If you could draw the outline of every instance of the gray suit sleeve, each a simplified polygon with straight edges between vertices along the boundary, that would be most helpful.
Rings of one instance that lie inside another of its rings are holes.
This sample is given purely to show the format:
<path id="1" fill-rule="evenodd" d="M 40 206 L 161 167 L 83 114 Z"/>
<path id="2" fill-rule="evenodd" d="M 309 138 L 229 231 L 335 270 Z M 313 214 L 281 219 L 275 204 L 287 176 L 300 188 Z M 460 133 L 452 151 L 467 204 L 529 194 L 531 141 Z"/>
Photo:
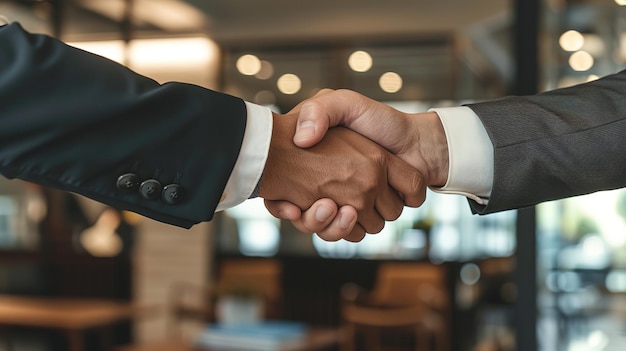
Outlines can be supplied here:
<path id="1" fill-rule="evenodd" d="M 498 100 L 468 105 L 480 118 L 494 146 L 494 176 L 492 193 L 487 207 L 471 202 L 472 211 L 482 214 L 531 206 L 541 202 L 585 194 L 597 191 L 626 187 L 626 70 L 595 81 L 568 88 L 555 90 L 531 96 L 509 97 Z"/>

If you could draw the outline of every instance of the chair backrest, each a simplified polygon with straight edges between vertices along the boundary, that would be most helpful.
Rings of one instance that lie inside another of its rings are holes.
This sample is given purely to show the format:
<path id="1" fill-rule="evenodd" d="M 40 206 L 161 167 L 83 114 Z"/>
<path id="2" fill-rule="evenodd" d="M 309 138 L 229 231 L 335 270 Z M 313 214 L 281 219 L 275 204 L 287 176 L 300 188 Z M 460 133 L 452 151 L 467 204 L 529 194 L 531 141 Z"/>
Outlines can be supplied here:
<path id="1" fill-rule="evenodd" d="M 280 302 L 282 298 L 282 268 L 279 261 L 272 259 L 230 259 L 220 262 L 219 267 L 216 284 L 218 293 L 228 293 L 229 291 L 235 293 L 245 293 L 247 292 L 262 295 L 266 302 L 266 312 L 267 317 L 277 317 L 280 312 Z"/>
<path id="2" fill-rule="evenodd" d="M 372 298 L 379 303 L 390 306 L 394 306 L 411 305 L 417 303 L 424 303 L 433 307 L 437 307 L 441 308 L 447 304 L 448 296 L 446 284 L 446 272 L 444 267 L 430 263 L 384 263 L 379 267 L 377 276 L 376 285 L 372 292 Z"/>

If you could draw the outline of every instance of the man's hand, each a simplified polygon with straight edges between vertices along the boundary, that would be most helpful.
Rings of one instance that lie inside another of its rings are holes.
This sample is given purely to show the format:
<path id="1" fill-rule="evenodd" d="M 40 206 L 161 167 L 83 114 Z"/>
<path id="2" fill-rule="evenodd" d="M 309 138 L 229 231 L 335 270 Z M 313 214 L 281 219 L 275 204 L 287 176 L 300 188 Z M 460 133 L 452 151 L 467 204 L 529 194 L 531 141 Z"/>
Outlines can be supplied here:
<path id="1" fill-rule="evenodd" d="M 343 125 L 373 140 L 421 171 L 424 179 L 420 193 L 425 192 L 425 186 L 442 186 L 447 182 L 448 162 L 447 143 L 445 133 L 437 115 L 433 113 L 406 114 L 347 89 L 334 91 L 326 89 L 297 106 L 292 112 L 298 113 L 297 129 L 293 139 L 294 143 L 300 147 L 306 148 L 316 144 L 323 138 L 329 127 Z M 321 199 L 308 210 L 301 213 L 297 207 L 285 201 L 265 201 L 266 207 L 276 217 L 291 220 L 298 229 L 305 232 L 315 232 L 323 238 L 330 233 L 336 237 L 346 233 L 338 224 L 337 218 L 345 213 L 350 213 L 354 210 L 348 206 L 333 203 L 330 199 Z"/>
<path id="2" fill-rule="evenodd" d="M 315 205 L 315 213 L 326 210 L 326 215 L 334 214 L 336 205 L 353 207 L 354 211 L 341 211 L 335 221 L 340 230 L 333 232 L 326 232 L 320 236 L 326 240 L 338 240 L 347 235 L 347 239 L 357 241 L 363 237 L 365 232 L 376 233 L 383 229 L 385 220 L 393 220 L 399 217 L 405 204 L 418 207 L 424 201 L 425 191 L 421 174 L 412 167 L 400 159 L 366 138 L 345 128 L 334 128 L 325 135 L 320 143 L 309 148 L 299 148 L 292 143 L 296 129 L 296 115 L 275 115 L 272 139 L 259 194 L 266 200 L 287 200 L 300 209 L 308 209 L 318 200 L 322 198 L 332 199 L 330 207 L 324 207 L 327 200 Z"/>

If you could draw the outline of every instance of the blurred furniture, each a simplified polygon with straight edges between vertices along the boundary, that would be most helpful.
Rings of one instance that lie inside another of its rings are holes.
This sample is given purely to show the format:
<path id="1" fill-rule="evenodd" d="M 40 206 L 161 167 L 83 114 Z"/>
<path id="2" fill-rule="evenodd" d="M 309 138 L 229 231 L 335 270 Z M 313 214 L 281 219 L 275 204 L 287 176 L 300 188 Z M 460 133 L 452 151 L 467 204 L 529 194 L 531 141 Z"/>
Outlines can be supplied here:
<path id="1" fill-rule="evenodd" d="M 491 257 L 480 260 L 475 263 L 479 273 L 479 278 L 474 284 L 462 284 L 458 289 L 467 292 L 463 295 L 471 297 L 464 304 L 468 313 L 465 319 L 472 322 L 467 328 L 476 339 L 471 349 L 475 351 L 491 350 L 504 351 L 515 350 L 515 333 L 513 307 L 515 302 L 517 290 L 514 283 L 514 275 L 516 263 L 516 257 Z"/>
<path id="2" fill-rule="evenodd" d="M 199 323 L 203 325 L 215 321 L 215 290 L 211 286 L 186 283 L 177 283 L 172 286 L 169 299 L 167 332 L 170 338 L 174 340 L 185 340 L 185 335 L 183 325 L 188 322 Z"/>
<path id="3" fill-rule="evenodd" d="M 285 349 L 281 348 L 281 351 L 307 351 L 332 349 L 341 342 L 341 335 L 339 330 L 335 328 L 311 328 L 306 337 L 301 344 Z M 152 344 L 136 346 L 131 346 L 119 348 L 115 351 L 221 351 L 219 350 L 209 350 L 202 348 L 194 348 L 190 343 L 182 341 L 169 341 L 158 344 Z M 250 351 L 248 350 L 237 350 L 229 347 L 228 351 Z"/>
<path id="4" fill-rule="evenodd" d="M 220 262 L 217 275 L 216 284 L 216 292 L 221 296 L 259 296 L 263 301 L 264 310 L 263 319 L 276 319 L 282 317 L 282 269 L 280 261 L 273 259 L 250 259 L 245 258 L 241 259 L 227 259 Z"/>
<path id="5" fill-rule="evenodd" d="M 163 341 L 141 345 L 129 345 L 117 350 L 131 351 L 150 350 L 190 350 L 191 340 L 194 333 L 185 330 L 185 326 L 194 322 L 197 328 L 219 320 L 218 311 L 218 301 L 221 296 L 236 296 L 257 297 L 263 300 L 263 319 L 270 319 L 281 318 L 281 299 L 282 295 L 281 282 L 281 265 L 277 260 L 269 259 L 229 259 L 220 262 L 214 285 L 205 285 L 186 283 L 177 283 L 172 286 L 169 301 L 167 335 Z M 318 340 L 317 334 L 314 340 Z"/>
<path id="6" fill-rule="evenodd" d="M 89 330 L 98 329 L 102 331 L 103 345 L 110 347 L 112 343 L 107 329 L 119 322 L 132 319 L 150 311 L 148 308 L 142 308 L 134 305 L 113 300 L 65 298 L 43 298 L 0 295 L 0 326 L 7 327 L 26 327 L 54 329 L 63 332 L 67 338 L 67 350 L 74 351 L 81 351 L 85 349 L 84 334 Z"/>
<path id="7" fill-rule="evenodd" d="M 342 345 L 342 351 L 360 350 L 364 347 L 369 350 L 381 350 L 384 345 L 385 335 L 394 335 L 405 334 L 414 335 L 413 342 L 416 351 L 436 350 L 445 351 L 449 349 L 448 340 L 449 336 L 448 329 L 449 299 L 446 287 L 446 273 L 443 267 L 428 263 L 383 263 L 379 268 L 375 285 L 372 291 L 367 291 L 355 285 L 346 285 L 342 290 L 342 302 L 341 314 L 346 335 Z M 404 344 L 411 345 L 411 339 Z"/>

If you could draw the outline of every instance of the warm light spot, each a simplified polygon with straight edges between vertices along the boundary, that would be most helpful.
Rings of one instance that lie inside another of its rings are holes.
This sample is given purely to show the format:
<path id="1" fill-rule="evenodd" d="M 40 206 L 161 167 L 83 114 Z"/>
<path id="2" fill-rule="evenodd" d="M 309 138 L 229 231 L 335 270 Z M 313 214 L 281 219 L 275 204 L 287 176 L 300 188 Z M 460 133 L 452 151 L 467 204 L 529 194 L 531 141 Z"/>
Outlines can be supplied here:
<path id="1" fill-rule="evenodd" d="M 626 0 L 615 0 L 615 3 L 620 6 L 626 6 Z"/>
<path id="2" fill-rule="evenodd" d="M 219 49 L 216 43 L 207 38 L 201 37 L 189 37 L 187 38 L 160 38 L 140 40 L 132 40 L 129 44 L 128 48 L 129 52 L 130 66 L 139 69 L 157 69 L 161 70 L 166 66 L 169 70 L 180 69 L 190 69 L 190 67 L 207 65 L 211 62 L 217 60 Z"/>
<path id="3" fill-rule="evenodd" d="M 290 95 L 298 92 L 301 88 L 301 82 L 300 78 L 296 75 L 292 74 L 284 74 L 278 79 L 277 84 L 278 88 L 282 93 Z"/>
<path id="4" fill-rule="evenodd" d="M 368 52 L 362 51 L 355 51 L 349 56 L 348 63 L 350 67 L 353 71 L 360 72 L 367 72 L 371 68 L 373 63 L 372 58 Z"/>
<path id="5" fill-rule="evenodd" d="M 81 246 L 91 255 L 97 257 L 111 257 L 116 256 L 123 250 L 123 244 L 122 240 L 116 231 L 121 222 L 121 216 L 116 210 L 108 209 L 102 213 L 93 226 L 86 229 L 82 232 L 79 238 Z"/>
<path id="6" fill-rule="evenodd" d="M 264 80 L 268 79 L 272 77 L 274 73 L 274 68 L 273 66 L 270 62 L 263 60 L 260 61 L 261 64 L 259 72 L 255 75 L 256 78 Z"/>
<path id="7" fill-rule="evenodd" d="M 166 66 L 168 70 L 181 69 L 190 69 L 190 67 L 199 66 L 206 67 L 209 63 L 217 61 L 219 49 L 216 43 L 206 37 L 190 37 L 186 38 L 171 38 L 137 39 L 133 40 L 126 46 L 122 40 L 84 42 L 73 42 L 69 45 L 85 50 L 129 66 L 134 69 L 155 69 L 162 70 Z"/>
<path id="8" fill-rule="evenodd" d="M 393 72 L 386 72 L 380 77 L 379 81 L 379 85 L 384 92 L 391 93 L 395 93 L 399 91 L 402 87 L 403 82 L 401 77 L 397 73 Z"/>
<path id="9" fill-rule="evenodd" d="M 568 30 L 561 35 L 559 39 L 559 43 L 562 49 L 566 51 L 576 51 L 581 49 L 584 44 L 584 38 L 582 34 L 577 31 L 573 30 Z"/>
<path id="10" fill-rule="evenodd" d="M 573 70 L 578 71 L 587 71 L 592 67 L 594 63 L 594 59 L 590 54 L 585 51 L 577 51 L 571 55 L 569 59 L 569 63 Z"/>
<path id="11" fill-rule="evenodd" d="M 247 54 L 240 57 L 239 58 L 236 63 L 236 66 L 239 72 L 244 75 L 254 75 L 258 73 L 261 69 L 261 62 L 257 56 L 249 54 Z"/>
<path id="12" fill-rule="evenodd" d="M 598 77 L 600 76 L 593 74 L 592 74 L 587 77 L 586 82 L 589 82 L 594 81 L 600 78 Z"/>

